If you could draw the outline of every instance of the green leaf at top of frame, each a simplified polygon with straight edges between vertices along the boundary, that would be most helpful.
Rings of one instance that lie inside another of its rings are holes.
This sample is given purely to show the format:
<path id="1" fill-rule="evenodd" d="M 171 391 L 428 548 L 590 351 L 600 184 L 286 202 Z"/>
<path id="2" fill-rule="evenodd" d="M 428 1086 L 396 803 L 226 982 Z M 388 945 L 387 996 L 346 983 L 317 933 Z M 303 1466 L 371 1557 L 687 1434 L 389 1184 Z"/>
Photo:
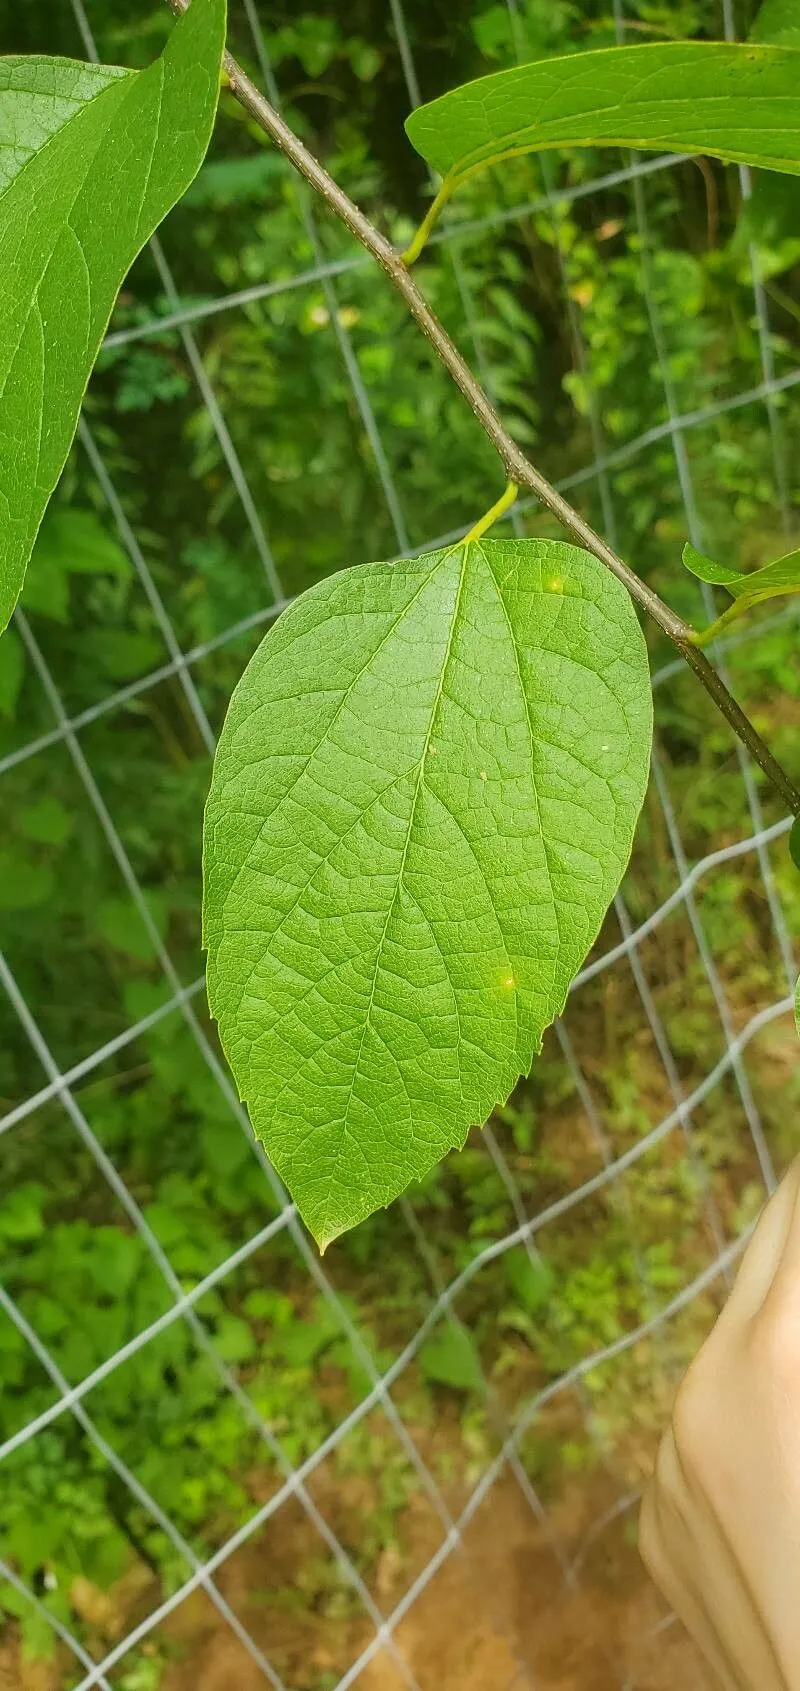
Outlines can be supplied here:
<path id="1" fill-rule="evenodd" d="M 751 572 L 743 572 L 729 565 L 721 564 L 699 552 L 688 541 L 683 548 L 683 561 L 686 568 L 699 579 L 709 584 L 723 586 L 743 608 L 763 602 L 774 597 L 800 593 L 800 549 L 795 550 Z"/>
<path id="2" fill-rule="evenodd" d="M 514 154 L 556 147 L 623 145 L 636 149 L 698 153 L 800 175 L 800 53 L 794 46 L 692 41 L 613 47 L 532 62 L 482 77 L 417 108 L 406 120 L 407 136 L 424 159 L 454 186 L 477 169 Z"/>
<path id="3" fill-rule="evenodd" d="M 37 57 L 0 59 L 0 540 L 0 629 L 5 627 L 16 603 L 38 527 L 71 445 L 84 391 L 121 283 L 135 256 L 194 177 L 207 150 L 216 111 L 225 25 L 225 0 L 195 0 L 174 27 L 161 57 L 144 72 Z"/>
<path id="4" fill-rule="evenodd" d="M 349 569 L 316 586 L 289 608 L 257 649 L 234 693 L 217 751 L 204 826 L 204 923 L 209 999 L 231 1067 L 254 1127 L 315 1236 L 323 1246 L 420 1178 L 509 1092 L 530 1064 L 597 932 L 627 864 L 647 781 L 653 719 L 646 647 L 628 594 L 592 556 L 562 542 L 483 540 L 406 560 Z"/>
<path id="5" fill-rule="evenodd" d="M 800 47 L 800 7 L 797 0 L 764 0 L 749 32 L 749 40 Z"/>

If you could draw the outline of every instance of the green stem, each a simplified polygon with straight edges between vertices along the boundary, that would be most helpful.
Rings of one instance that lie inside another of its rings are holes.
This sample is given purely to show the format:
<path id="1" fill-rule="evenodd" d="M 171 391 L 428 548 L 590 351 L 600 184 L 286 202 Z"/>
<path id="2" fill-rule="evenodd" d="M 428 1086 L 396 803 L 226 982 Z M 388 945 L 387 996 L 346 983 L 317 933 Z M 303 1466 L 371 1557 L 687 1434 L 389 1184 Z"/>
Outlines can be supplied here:
<path id="1" fill-rule="evenodd" d="M 735 601 L 724 613 L 705 629 L 698 631 L 693 631 L 690 637 L 693 645 L 703 648 L 712 643 L 733 622 L 746 612 L 751 606 L 752 601 Z"/>
<path id="2" fill-rule="evenodd" d="M 449 200 L 458 184 L 457 178 L 445 177 L 424 218 L 418 228 L 408 248 L 400 255 L 407 266 L 413 265 L 421 254 L 432 230 L 436 223 L 442 210 Z"/>
<path id="3" fill-rule="evenodd" d="M 518 484 L 509 480 L 502 495 L 468 532 L 461 543 L 465 545 L 478 540 L 508 511 L 515 501 L 519 492 Z"/>

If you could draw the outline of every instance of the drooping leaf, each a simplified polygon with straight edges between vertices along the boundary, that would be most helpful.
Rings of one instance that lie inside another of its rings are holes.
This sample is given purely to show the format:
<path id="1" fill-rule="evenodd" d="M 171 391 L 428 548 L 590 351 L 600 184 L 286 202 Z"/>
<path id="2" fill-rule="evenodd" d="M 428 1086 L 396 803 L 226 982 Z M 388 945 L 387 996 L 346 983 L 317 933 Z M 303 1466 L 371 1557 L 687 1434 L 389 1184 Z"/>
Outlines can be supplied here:
<path id="1" fill-rule="evenodd" d="M 133 958 L 143 962 L 151 961 L 153 954 L 153 943 L 139 911 L 132 903 L 121 898 L 106 898 L 98 905 L 95 915 L 96 930 L 107 944 Z M 152 921 L 162 938 L 166 930 L 166 917 L 163 896 L 154 890 L 148 890 L 145 894 L 146 903 Z"/>
<path id="2" fill-rule="evenodd" d="M 652 707 L 645 646 L 630 599 L 596 560 L 574 547 L 550 541 L 483 541 L 410 560 L 348 570 L 316 586 L 288 609 L 258 648 L 234 694 L 217 752 L 204 829 L 204 924 L 210 1005 L 254 1128 L 322 1245 L 394 1197 L 457 1145 L 526 1072 L 597 931 L 625 867 L 647 781 Z"/>
<path id="3" fill-rule="evenodd" d="M 503 1260 L 506 1280 L 528 1314 L 537 1314 L 553 1297 L 555 1286 L 555 1275 L 551 1266 L 544 1260 L 532 1260 L 521 1246 L 506 1254 Z"/>
<path id="4" fill-rule="evenodd" d="M 81 651 L 87 662 L 116 681 L 127 681 L 157 667 L 163 652 L 163 645 L 157 636 L 134 629 L 118 628 L 105 625 L 89 630 L 82 639 Z"/>
<path id="5" fill-rule="evenodd" d="M 262 207 L 274 182 L 284 179 L 285 163 L 278 152 L 265 149 L 245 158 L 220 158 L 206 163 L 185 196 L 185 204 L 200 208 L 208 207 L 227 212 L 236 205 L 249 205 Z"/>
<path id="6" fill-rule="evenodd" d="M 34 542 L 29 566 L 22 586 L 21 601 L 23 608 L 64 624 L 68 622 L 70 610 L 70 575 L 106 573 L 125 580 L 131 573 L 131 565 L 121 547 L 93 512 L 77 508 L 51 509 L 45 515 Z M 108 639 L 108 630 L 103 630 L 103 637 Z"/>
<path id="7" fill-rule="evenodd" d="M 637 149 L 699 153 L 800 175 L 800 54 L 795 47 L 694 41 L 621 46 L 531 62 L 480 78 L 416 109 L 405 122 L 409 138 L 422 157 L 453 186 L 478 169 L 509 155 L 548 148 L 622 144 Z"/>
<path id="8" fill-rule="evenodd" d="M 93 511 L 73 506 L 50 510 L 46 515 L 36 540 L 35 552 L 37 567 L 42 559 L 56 559 L 59 567 L 68 573 L 114 575 L 126 580 L 132 572 L 130 561 L 110 527 L 102 522 Z"/>
<path id="9" fill-rule="evenodd" d="M 749 40 L 754 41 L 800 47 L 800 10 L 797 0 L 764 0 L 749 32 Z"/>
<path id="10" fill-rule="evenodd" d="M 434 1333 L 421 1348 L 419 1355 L 419 1364 L 424 1377 L 433 1382 L 461 1391 L 481 1391 L 486 1389 L 478 1351 L 468 1331 L 463 1327 L 449 1322 Z"/>
<path id="11" fill-rule="evenodd" d="M 13 850 L 0 847 L 0 911 L 7 912 L 32 909 L 47 903 L 53 894 L 55 883 L 52 870 L 49 865 L 39 862 L 35 862 Z"/>
<path id="12" fill-rule="evenodd" d="M 796 816 L 789 834 L 789 849 L 792 860 L 796 867 L 800 870 L 800 816 Z"/>
<path id="13" fill-rule="evenodd" d="M 745 607 L 759 603 L 771 598 L 800 592 L 800 548 L 750 572 L 743 572 L 731 566 L 716 562 L 686 543 L 683 550 L 683 562 L 691 573 L 706 583 L 724 586 L 731 595 Z"/>
<path id="14" fill-rule="evenodd" d="M 196 0 L 175 26 L 161 57 L 142 74 L 46 58 L 0 58 L 0 220 L 0 629 L 4 628 L 17 601 L 36 532 L 69 450 L 83 393 L 121 283 L 133 259 L 198 171 L 209 141 L 216 109 L 225 22 L 225 0 Z"/>
<path id="15" fill-rule="evenodd" d="M 16 817 L 19 829 L 24 838 L 43 844 L 62 846 L 72 831 L 74 819 L 60 801 L 53 794 L 44 794 L 32 804 L 22 807 Z"/>

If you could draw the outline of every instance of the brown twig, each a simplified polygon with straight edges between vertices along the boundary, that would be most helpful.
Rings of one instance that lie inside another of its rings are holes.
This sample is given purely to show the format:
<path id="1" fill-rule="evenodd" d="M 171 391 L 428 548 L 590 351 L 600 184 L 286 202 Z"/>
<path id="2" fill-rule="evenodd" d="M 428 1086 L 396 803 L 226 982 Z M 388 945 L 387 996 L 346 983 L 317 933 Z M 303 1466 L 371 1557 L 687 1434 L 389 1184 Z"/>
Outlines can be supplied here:
<path id="1" fill-rule="evenodd" d="M 222 60 L 230 89 L 241 105 L 386 273 L 471 408 L 504 465 L 507 480 L 532 491 L 579 545 L 591 553 L 621 581 L 632 597 L 671 640 L 793 814 L 800 814 L 800 792 L 766 745 L 704 653 L 693 644 L 694 630 L 644 583 L 526 457 L 503 425 L 501 418 L 422 293 L 404 259 L 341 188 L 276 111 L 228 51 Z M 176 15 L 186 10 L 190 0 L 167 0 Z"/>

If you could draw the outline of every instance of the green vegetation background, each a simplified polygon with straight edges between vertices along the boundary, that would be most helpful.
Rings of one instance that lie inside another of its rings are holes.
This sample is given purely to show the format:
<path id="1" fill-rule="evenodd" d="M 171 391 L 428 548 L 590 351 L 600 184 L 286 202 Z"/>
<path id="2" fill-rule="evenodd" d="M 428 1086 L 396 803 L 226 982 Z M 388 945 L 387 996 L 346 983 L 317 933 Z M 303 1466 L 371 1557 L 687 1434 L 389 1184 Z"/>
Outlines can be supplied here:
<path id="1" fill-rule="evenodd" d="M 745 210 L 737 172 L 691 160 L 629 182 L 546 204 L 540 163 L 524 159 L 465 188 L 420 268 L 424 289 L 486 381 L 513 431 L 552 478 L 567 477 L 666 421 L 665 367 L 681 414 L 722 402 L 759 385 L 763 371 L 749 250 L 755 242 L 770 318 L 769 354 L 778 378 L 798 366 L 800 184 L 761 181 Z M 255 285 L 288 283 L 263 299 L 198 320 L 193 329 L 289 596 L 337 568 L 401 550 L 346 364 L 356 359 L 413 548 L 472 521 L 500 491 L 494 454 L 389 288 L 322 211 L 310 234 L 291 174 L 226 95 L 210 160 L 162 235 L 182 300 L 197 303 Z M 457 1492 L 492 1451 L 507 1416 L 531 1391 L 648 1314 L 709 1259 L 702 1180 L 677 1143 L 540 1237 L 541 1262 L 518 1250 L 482 1271 L 459 1306 L 473 1339 L 445 1325 L 404 1377 L 396 1398 L 442 1484 Z M 0 755 L 21 753 L 1 777 L 0 906 L 3 950 L 57 1066 L 66 1071 L 173 996 L 153 944 L 111 852 L 46 689 L 13 629 L 0 646 Z M 165 329 L 103 352 L 85 414 L 183 651 L 225 637 L 191 669 L 214 728 L 260 630 L 225 636 L 271 602 L 264 570 L 178 331 Z M 187 1288 L 263 1227 L 278 1206 L 182 1012 L 174 1011 L 74 1085 L 87 1120 Z M 61 1102 L 51 1098 L 2 1137 L 2 1280 L 70 1383 L 78 1381 L 172 1304 L 165 1281 Z M 409 104 L 389 7 L 380 0 L 256 1 L 286 111 L 345 186 L 397 242 L 407 241 L 429 187 L 401 127 Z M 202 1557 L 279 1484 L 278 1466 L 180 1322 L 104 1380 L 86 1402 L 95 1424 Z M 185 1577 L 185 1561 L 66 1414 L 0 1466 L 1 1551 L 51 1610 L 101 1650 L 120 1626 L 85 1598 L 140 1572 L 153 1602 Z M 78 741 L 146 894 L 151 920 L 184 984 L 200 976 L 200 823 L 210 761 L 175 673 L 119 702 L 81 728 Z M 30 568 L 22 604 L 70 718 L 170 663 L 164 637 L 85 452 L 75 448 Z M 294 1465 L 302 1461 L 365 1393 L 369 1376 L 286 1231 L 198 1304 L 198 1315 Z M 391 1361 L 428 1312 L 434 1273 L 447 1277 L 516 1223 L 507 1189 L 478 1137 L 410 1197 L 425 1252 L 398 1205 L 338 1244 L 324 1264 L 376 1367 Z M 615 28 L 603 0 L 521 0 L 515 12 L 483 0 L 406 0 L 409 37 L 424 98 L 514 58 L 612 43 Z M 769 414 L 755 401 L 683 434 L 705 550 L 747 567 L 786 549 Z M 638 1476 L 668 1381 L 709 1317 L 703 1309 L 665 1341 L 589 1379 L 592 1424 L 541 1421 L 522 1454 L 545 1495 L 603 1455 L 628 1479 Z M 672 1106 L 673 1093 L 630 971 L 624 964 L 580 993 L 569 1026 L 610 1154 L 622 1150 Z M 703 621 L 698 587 L 679 568 L 686 523 L 671 441 L 666 434 L 575 487 L 580 506 L 679 610 Z M 658 690 L 659 737 L 686 852 L 691 860 L 751 830 L 740 768 L 727 733 L 689 679 L 677 674 Z M 403 1522 L 418 1481 L 382 1414 L 370 1414 L 329 1461 L 331 1519 L 371 1588 L 387 1546 L 395 1546 L 400 1591 L 411 1579 Z M 555 1038 L 532 1079 L 494 1126 L 529 1214 L 597 1168 L 599 1150 Z M 701 913 L 737 1026 L 787 989 L 756 859 L 748 856 L 706 878 Z M 642 963 L 687 1091 L 717 1062 L 725 1043 L 695 940 L 681 910 L 642 951 Z M 729 657 L 735 687 L 795 771 L 800 700 L 796 620 L 773 616 Z M 739 1095 L 729 1077 L 693 1117 L 697 1154 L 730 1232 L 751 1216 L 760 1192 Z M 788 1156 L 799 1083 L 780 1023 L 754 1045 L 750 1079 L 777 1163 Z M 6 1316 L 0 1316 L 0 1432 L 7 1437 L 57 1399 L 58 1391 Z M 145 64 L 170 27 L 166 7 L 130 0 L 86 0 L 102 57 Z M 649 800 L 624 898 L 635 923 L 679 880 L 656 794 Z M 0 0 L 2 51 L 82 53 L 68 0 L 23 7 Z M 262 1600 L 343 1623 L 355 1601 L 319 1539 L 293 1597 L 280 1582 Z M 640 0 L 628 6 L 632 40 L 722 33 L 718 0 Z M 0 1000 L 0 1106 L 6 1111 L 38 1091 L 48 1078 L 13 1007 Z M 798 543 L 800 387 L 775 401 L 787 537 Z M 171 309 L 148 253 L 125 285 L 112 328 L 131 329 Z M 628 162 L 611 152 L 551 156 L 550 185 L 580 189 Z M 50 1630 L 8 1585 L 0 1601 L 29 1656 L 52 1653 Z M 124 1664 L 122 1691 L 158 1686 L 171 1646 L 162 1641 Z M 298 1686 L 328 1683 L 307 1661 L 301 1642 L 280 1665 Z M 773 863 L 795 933 L 800 902 L 780 846 Z M 256 70 L 245 14 L 234 0 L 230 27 L 236 53 Z M 301 279 L 322 260 L 335 264 L 336 324 L 322 282 Z M 363 1476 L 370 1507 L 337 1505 L 347 1474 Z M 526 533 L 556 532 L 526 508 Z M 654 669 L 671 656 L 652 640 Z M 602 943 L 620 937 L 612 914 Z"/>

